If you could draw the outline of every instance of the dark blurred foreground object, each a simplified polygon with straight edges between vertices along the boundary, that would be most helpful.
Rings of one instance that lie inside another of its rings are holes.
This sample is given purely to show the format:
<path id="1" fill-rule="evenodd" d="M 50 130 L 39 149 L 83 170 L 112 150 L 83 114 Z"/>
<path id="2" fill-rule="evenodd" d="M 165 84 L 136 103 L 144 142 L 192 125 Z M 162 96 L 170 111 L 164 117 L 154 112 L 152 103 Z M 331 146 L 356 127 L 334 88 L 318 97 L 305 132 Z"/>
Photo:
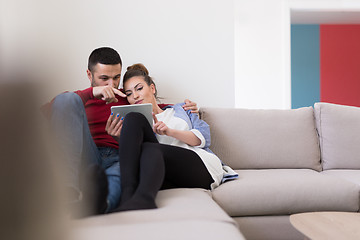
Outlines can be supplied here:
<path id="1" fill-rule="evenodd" d="M 62 196 L 59 186 L 60 170 L 56 165 L 56 155 L 51 152 L 50 139 L 45 137 L 46 128 L 41 119 L 40 108 L 37 102 L 37 97 L 41 90 L 36 84 L 14 79 L 15 80 L 0 81 L 0 183 L 0 238 L 10 240 L 49 240 L 66 239 L 66 225 L 62 203 Z"/>
<path id="2" fill-rule="evenodd" d="M 80 184 L 82 191 L 80 193 L 73 188 L 69 187 L 64 191 L 67 193 L 66 206 L 66 210 L 67 214 L 70 219 L 79 219 L 95 215 L 104 214 L 107 207 L 108 184 L 107 177 L 103 169 L 99 165 L 95 164 L 91 164 L 83 171 L 80 177 Z"/>

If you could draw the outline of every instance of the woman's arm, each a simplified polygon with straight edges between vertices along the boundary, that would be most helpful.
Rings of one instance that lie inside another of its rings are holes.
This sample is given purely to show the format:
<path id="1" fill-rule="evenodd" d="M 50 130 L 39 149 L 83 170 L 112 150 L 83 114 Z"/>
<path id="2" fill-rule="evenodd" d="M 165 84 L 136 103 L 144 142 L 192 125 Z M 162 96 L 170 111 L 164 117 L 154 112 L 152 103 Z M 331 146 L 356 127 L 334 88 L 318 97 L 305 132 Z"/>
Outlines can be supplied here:
<path id="1" fill-rule="evenodd" d="M 180 130 L 168 128 L 168 127 L 164 122 L 160 121 L 159 122 L 154 114 L 153 113 L 153 117 L 155 122 L 153 128 L 154 132 L 160 135 L 165 135 L 176 138 L 177 139 L 191 146 L 197 146 L 201 144 L 201 140 L 191 131 Z"/>
<path id="2" fill-rule="evenodd" d="M 192 112 L 188 110 L 184 112 L 184 114 L 188 119 L 190 122 L 188 123 L 192 131 L 203 141 L 200 147 L 203 148 L 207 148 L 209 147 L 211 143 L 210 128 L 208 124 L 204 121 L 200 119 L 198 114 L 190 113 Z M 175 106 L 176 110 L 178 110 L 181 114 L 182 110 L 179 106 Z"/>
<path id="3" fill-rule="evenodd" d="M 108 119 L 106 124 L 105 131 L 111 136 L 118 142 L 119 142 L 123 121 L 124 118 L 122 116 L 121 119 L 118 113 L 115 117 L 112 112 Z"/>

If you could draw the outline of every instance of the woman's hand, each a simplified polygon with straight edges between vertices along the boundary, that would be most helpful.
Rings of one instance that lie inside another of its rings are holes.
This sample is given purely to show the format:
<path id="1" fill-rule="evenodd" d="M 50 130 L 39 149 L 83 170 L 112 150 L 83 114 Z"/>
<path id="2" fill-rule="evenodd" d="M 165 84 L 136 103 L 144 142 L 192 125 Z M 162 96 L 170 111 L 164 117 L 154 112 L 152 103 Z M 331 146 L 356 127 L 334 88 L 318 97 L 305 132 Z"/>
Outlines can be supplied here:
<path id="1" fill-rule="evenodd" d="M 169 132 L 172 130 L 170 129 L 169 129 L 165 123 L 161 121 L 158 121 L 157 118 L 154 113 L 152 113 L 154 121 L 153 130 L 156 134 L 163 135 L 169 135 Z"/>
<path id="2" fill-rule="evenodd" d="M 123 117 L 120 118 L 119 113 L 117 116 L 113 116 L 113 112 L 109 117 L 107 121 L 106 127 L 105 129 L 107 133 L 111 136 L 118 142 L 119 142 L 121 130 L 123 125 Z"/>

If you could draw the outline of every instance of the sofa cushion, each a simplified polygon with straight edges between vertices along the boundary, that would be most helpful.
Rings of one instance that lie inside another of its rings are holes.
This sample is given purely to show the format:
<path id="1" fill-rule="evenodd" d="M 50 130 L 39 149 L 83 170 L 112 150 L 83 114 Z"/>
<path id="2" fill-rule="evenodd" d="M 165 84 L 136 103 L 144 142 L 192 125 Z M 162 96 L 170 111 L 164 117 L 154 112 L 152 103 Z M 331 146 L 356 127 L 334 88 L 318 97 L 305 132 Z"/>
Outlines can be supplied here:
<path id="1" fill-rule="evenodd" d="M 80 227 L 88 227 L 105 226 L 123 224 L 130 224 L 151 222 L 160 221 L 158 222 L 171 221 L 196 220 L 220 221 L 235 224 L 235 223 L 213 200 L 209 191 L 202 189 L 191 189 L 181 188 L 177 189 L 162 190 L 158 194 L 156 200 L 159 209 L 147 210 L 126 211 L 124 212 L 101 215 L 73 221 L 73 225 Z"/>
<path id="2" fill-rule="evenodd" d="M 331 169 L 360 169 L 360 108 L 348 106 L 326 103 L 316 103 L 314 106 L 315 110 L 316 122 L 319 135 L 321 151 L 321 157 L 324 170 Z"/>
<path id="3" fill-rule="evenodd" d="M 360 170 L 352 170 L 343 169 L 339 170 L 327 170 L 320 173 L 322 174 L 337 177 L 351 182 L 356 184 L 360 186 Z"/>
<path id="4" fill-rule="evenodd" d="M 219 157 L 222 161 L 235 169 L 287 168 L 307 168 L 321 171 L 319 146 L 312 106 L 303 108 L 288 110 L 267 110 L 211 108 L 201 108 L 201 116 L 210 126 L 212 139 L 211 148 Z"/>
<path id="5" fill-rule="evenodd" d="M 239 175 L 239 179 L 228 182 L 220 186 L 213 191 L 213 198 L 231 217 L 244 216 L 269 215 L 285 215 L 302 212 L 315 211 L 359 211 L 359 200 L 360 186 L 336 177 L 324 175 L 309 169 L 271 169 L 267 170 L 237 170 Z"/>
<path id="6" fill-rule="evenodd" d="M 139 223 L 115 225 L 103 226 L 94 226 L 90 228 L 86 227 L 82 228 L 76 228 L 71 232 L 69 240 L 96 240 L 100 239 L 113 240 L 170 240 L 168 239 L 175 240 L 196 240 L 200 239 L 215 240 L 223 239 L 232 240 L 246 240 L 235 225 L 225 222 L 221 222 L 202 220 L 182 220 L 180 221 L 170 221 Z"/>
<path id="7" fill-rule="evenodd" d="M 70 239 L 78 240 L 107 239 L 129 239 L 133 240 L 154 239 L 161 240 L 176 239 L 213 239 L 215 240 L 225 238 L 231 240 L 240 240 L 244 238 L 238 229 L 235 221 L 224 212 L 213 200 L 209 191 L 202 189 L 172 189 L 159 191 L 156 200 L 159 209 L 145 210 L 129 211 L 98 216 L 72 221 L 72 230 L 70 235 Z"/>

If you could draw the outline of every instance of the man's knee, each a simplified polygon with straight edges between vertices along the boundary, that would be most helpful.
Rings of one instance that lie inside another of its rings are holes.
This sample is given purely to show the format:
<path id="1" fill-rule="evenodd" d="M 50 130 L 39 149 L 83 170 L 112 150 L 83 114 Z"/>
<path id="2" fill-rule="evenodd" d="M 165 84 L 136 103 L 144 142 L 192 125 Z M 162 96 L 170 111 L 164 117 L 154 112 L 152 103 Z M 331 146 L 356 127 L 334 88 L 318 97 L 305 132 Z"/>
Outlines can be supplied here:
<path id="1" fill-rule="evenodd" d="M 56 96 L 52 105 L 52 109 L 59 110 L 63 109 L 66 110 L 81 108 L 83 108 L 83 103 L 79 95 L 73 92 L 65 92 L 67 93 L 58 94 L 60 95 Z"/>

